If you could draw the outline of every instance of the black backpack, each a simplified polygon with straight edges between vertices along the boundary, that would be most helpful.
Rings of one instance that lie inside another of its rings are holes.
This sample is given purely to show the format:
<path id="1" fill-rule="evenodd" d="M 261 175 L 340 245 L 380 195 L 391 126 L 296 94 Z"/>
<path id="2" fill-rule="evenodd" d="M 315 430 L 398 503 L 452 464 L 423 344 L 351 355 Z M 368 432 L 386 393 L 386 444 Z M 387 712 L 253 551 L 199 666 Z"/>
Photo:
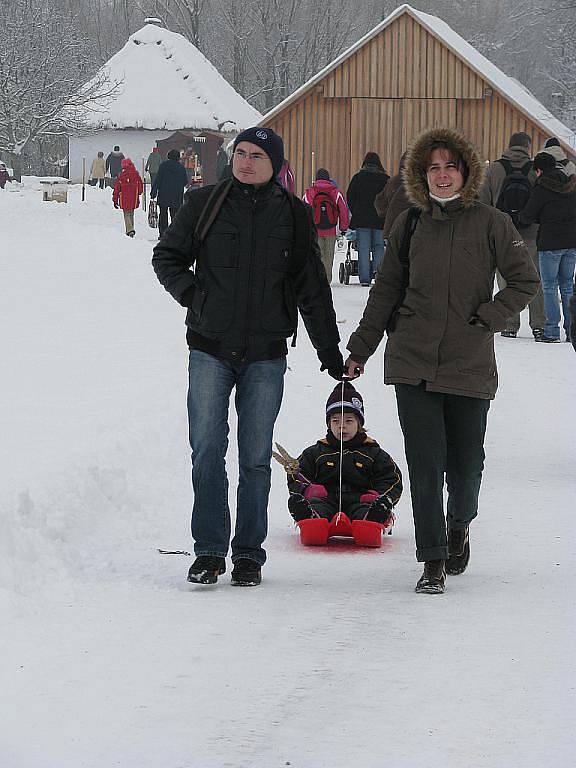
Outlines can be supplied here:
<path id="1" fill-rule="evenodd" d="M 506 172 L 506 176 L 503 182 L 499 196 L 495 206 L 498 209 L 508 214 L 512 219 L 514 224 L 518 229 L 518 214 L 526 205 L 530 197 L 532 189 L 532 185 L 528 176 L 532 167 L 532 161 L 528 161 L 525 165 L 520 168 L 514 168 L 508 160 L 502 158 L 498 161 L 504 168 Z"/>

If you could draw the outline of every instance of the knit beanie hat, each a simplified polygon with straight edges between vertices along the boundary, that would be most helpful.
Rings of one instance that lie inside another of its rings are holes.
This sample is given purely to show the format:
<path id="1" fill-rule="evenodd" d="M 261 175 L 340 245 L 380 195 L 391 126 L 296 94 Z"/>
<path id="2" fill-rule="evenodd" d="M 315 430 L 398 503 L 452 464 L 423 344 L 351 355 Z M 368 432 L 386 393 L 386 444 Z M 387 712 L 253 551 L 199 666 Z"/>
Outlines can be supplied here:
<path id="1" fill-rule="evenodd" d="M 560 147 L 560 143 L 558 139 L 554 137 L 550 137 L 545 143 L 544 148 L 547 148 L 555 146 Z"/>
<path id="2" fill-rule="evenodd" d="M 328 170 L 324 169 L 325 168 L 321 168 L 317 170 L 316 175 L 316 180 L 330 180 L 330 176 Z"/>
<path id="3" fill-rule="evenodd" d="M 249 142 L 258 146 L 267 154 L 271 161 L 272 165 L 274 179 L 280 172 L 284 159 L 284 147 L 282 138 L 269 128 L 253 127 L 245 130 L 236 136 L 233 146 L 233 152 L 239 143 L 243 141 Z"/>
<path id="4" fill-rule="evenodd" d="M 328 422 L 333 412 L 341 412 L 343 407 L 344 413 L 354 413 L 359 419 L 362 427 L 364 424 L 364 409 L 362 397 L 348 380 L 343 382 L 338 383 L 328 398 L 326 406 L 326 421 Z"/>

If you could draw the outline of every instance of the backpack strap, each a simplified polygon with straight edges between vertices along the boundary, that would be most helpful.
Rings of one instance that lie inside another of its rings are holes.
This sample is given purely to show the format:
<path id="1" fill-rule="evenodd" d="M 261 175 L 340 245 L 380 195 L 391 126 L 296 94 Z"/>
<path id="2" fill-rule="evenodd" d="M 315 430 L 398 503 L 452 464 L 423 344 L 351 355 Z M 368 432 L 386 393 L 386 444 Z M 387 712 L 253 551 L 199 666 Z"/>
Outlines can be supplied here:
<path id="1" fill-rule="evenodd" d="M 523 174 L 527 177 L 529 174 L 532 168 L 533 162 L 532 160 L 529 160 L 520 169 Z"/>
<path id="2" fill-rule="evenodd" d="M 403 303 L 405 298 L 407 288 L 409 284 L 409 268 L 410 270 L 409 255 L 411 240 L 420 217 L 421 211 L 419 208 L 411 207 L 408 212 L 405 224 L 402 242 L 398 254 L 398 258 L 402 267 L 402 282 L 401 293 L 395 305 L 390 317 L 386 330 L 388 334 L 394 331 L 396 325 L 398 310 Z"/>
<path id="3" fill-rule="evenodd" d="M 232 179 L 226 179 L 216 184 L 213 189 L 197 221 L 194 231 L 194 240 L 197 245 L 201 245 L 218 214 L 232 186 Z"/>
<path id="4" fill-rule="evenodd" d="M 513 173 L 514 169 L 511 163 L 508 159 L 504 158 L 500 158 L 497 162 L 499 162 L 503 167 L 507 176 Z"/>

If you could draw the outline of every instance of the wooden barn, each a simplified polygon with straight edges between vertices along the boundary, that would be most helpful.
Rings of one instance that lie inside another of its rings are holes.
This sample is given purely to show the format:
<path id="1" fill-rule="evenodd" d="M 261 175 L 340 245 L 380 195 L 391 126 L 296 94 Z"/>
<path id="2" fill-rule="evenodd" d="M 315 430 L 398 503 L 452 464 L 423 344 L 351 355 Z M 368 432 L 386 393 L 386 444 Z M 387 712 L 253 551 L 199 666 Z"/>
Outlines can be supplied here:
<path id="1" fill-rule="evenodd" d="M 533 147 L 538 150 L 550 136 L 556 136 L 572 159 L 576 156 L 576 135 L 558 120 L 519 83 L 502 72 L 441 20 L 404 4 L 354 45 L 263 117 L 261 125 L 270 127 L 283 136 L 287 157 L 295 172 L 298 194 L 314 180 L 316 168 L 325 167 L 345 190 L 354 172 L 358 171 L 366 151 L 377 151 L 389 173 L 396 173 L 402 153 L 414 137 L 427 128 L 441 125 L 460 129 L 473 140 L 486 160 L 497 160 L 513 132 L 524 131 L 532 136 Z"/>

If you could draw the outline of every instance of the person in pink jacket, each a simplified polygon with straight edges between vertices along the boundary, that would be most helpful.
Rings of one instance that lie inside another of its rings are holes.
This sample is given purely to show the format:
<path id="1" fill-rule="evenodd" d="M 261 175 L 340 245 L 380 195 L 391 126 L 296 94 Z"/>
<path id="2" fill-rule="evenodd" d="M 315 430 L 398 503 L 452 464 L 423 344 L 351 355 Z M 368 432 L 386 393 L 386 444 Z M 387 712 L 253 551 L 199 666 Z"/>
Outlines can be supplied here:
<path id="1" fill-rule="evenodd" d="M 333 261 L 338 227 L 342 233 L 348 228 L 350 216 L 347 204 L 342 192 L 330 179 L 329 172 L 321 167 L 316 174 L 316 181 L 306 191 L 302 199 L 312 207 L 314 215 L 314 219 L 317 229 L 322 261 L 326 271 L 328 282 L 332 280 Z"/>
<path id="2" fill-rule="evenodd" d="M 123 212 L 127 236 L 134 237 L 135 233 L 134 224 L 134 211 L 140 206 L 140 196 L 143 192 L 143 182 L 137 170 L 130 159 L 123 159 L 121 162 L 121 172 L 116 181 L 113 193 L 113 202 L 115 208 L 121 208 Z"/>

